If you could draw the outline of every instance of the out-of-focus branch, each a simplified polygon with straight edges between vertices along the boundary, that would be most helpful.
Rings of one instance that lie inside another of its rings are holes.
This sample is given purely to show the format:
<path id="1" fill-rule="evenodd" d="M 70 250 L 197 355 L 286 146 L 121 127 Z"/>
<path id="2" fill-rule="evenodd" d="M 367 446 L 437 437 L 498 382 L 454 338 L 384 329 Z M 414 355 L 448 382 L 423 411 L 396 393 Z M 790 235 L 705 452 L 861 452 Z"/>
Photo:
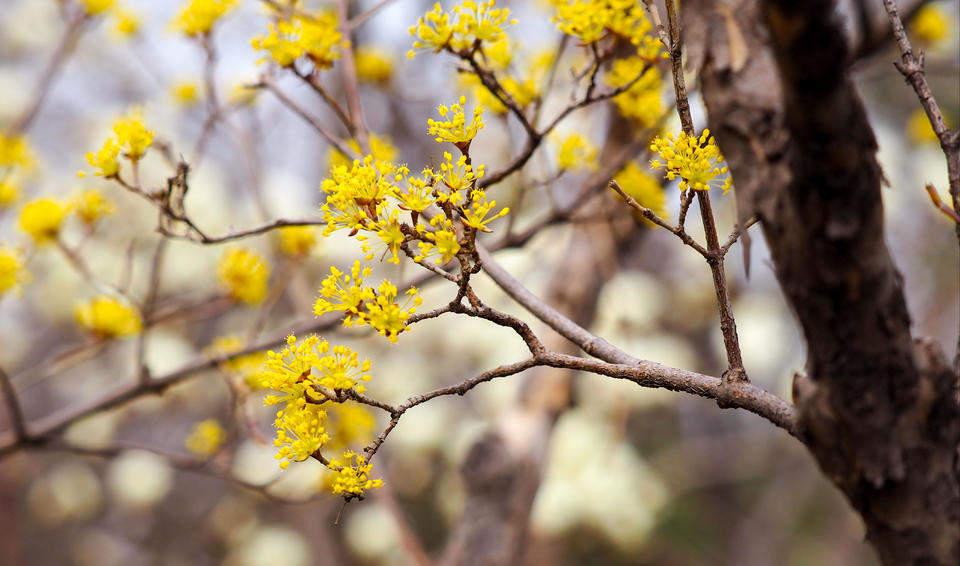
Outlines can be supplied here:
<path id="1" fill-rule="evenodd" d="M 27 431 L 21 406 L 15 390 L 7 373 L 0 367 L 0 393 L 3 397 L 11 427 L 14 433 L 14 437 L 17 442 L 23 442 L 27 440 Z"/>

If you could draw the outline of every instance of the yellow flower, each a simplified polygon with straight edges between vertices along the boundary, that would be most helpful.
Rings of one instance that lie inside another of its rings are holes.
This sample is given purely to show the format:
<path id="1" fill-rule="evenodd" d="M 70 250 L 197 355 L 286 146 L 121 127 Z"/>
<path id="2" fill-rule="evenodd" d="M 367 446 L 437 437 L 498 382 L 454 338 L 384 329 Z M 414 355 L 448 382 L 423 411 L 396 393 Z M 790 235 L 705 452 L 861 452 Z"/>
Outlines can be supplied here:
<path id="1" fill-rule="evenodd" d="M 328 427 L 331 437 L 328 447 L 333 450 L 344 449 L 351 445 L 367 443 L 372 440 L 376 423 L 376 419 L 367 406 L 353 402 L 346 402 L 333 405 L 328 408 Z"/>
<path id="2" fill-rule="evenodd" d="M 258 90 L 257 88 L 248 86 L 243 81 L 233 86 L 229 96 L 229 103 L 236 106 L 249 106 L 255 102 Z"/>
<path id="3" fill-rule="evenodd" d="M 30 275 L 25 266 L 22 255 L 18 250 L 2 245 L 0 245 L 0 299 L 5 294 L 9 292 L 19 292 L 21 285 L 30 281 Z"/>
<path id="4" fill-rule="evenodd" d="M 448 119 L 440 121 L 428 119 L 428 134 L 435 136 L 435 140 L 439 143 L 447 141 L 453 143 L 462 149 L 468 147 L 470 143 L 484 125 L 482 118 L 482 108 L 478 106 L 474 108 L 473 117 L 469 125 L 467 125 L 464 107 L 466 103 L 466 98 L 461 96 L 458 103 L 449 107 L 442 105 L 438 107 L 438 113 L 442 119 L 450 115 Z"/>
<path id="5" fill-rule="evenodd" d="M 305 460 L 318 451 L 330 439 L 325 430 L 326 413 L 317 404 L 309 403 L 302 397 L 292 400 L 283 407 L 277 414 L 275 419 L 276 437 L 274 444 L 279 449 L 274 458 L 282 461 L 279 466 L 285 470 L 291 462 Z"/>
<path id="6" fill-rule="evenodd" d="M 653 27 L 647 18 L 640 3 L 633 0 L 550 0 L 557 10 L 553 19 L 562 32 L 577 37 L 585 44 L 595 43 L 612 34 L 628 41 L 637 48 L 637 54 L 650 62 L 667 55 L 661 52 L 661 43 L 651 34 Z"/>
<path id="7" fill-rule="evenodd" d="M 371 268 L 361 266 L 361 261 L 356 260 L 349 275 L 334 267 L 330 268 L 331 273 L 322 283 L 319 291 L 320 295 L 316 300 L 314 306 L 314 314 L 319 317 L 328 312 L 344 311 L 347 315 L 345 322 L 349 320 L 351 316 L 360 316 L 363 303 L 373 297 L 373 289 L 364 286 L 364 280 L 371 274 Z"/>
<path id="8" fill-rule="evenodd" d="M 83 328 L 103 338 L 111 338 L 135 335 L 141 331 L 142 325 L 140 316 L 136 309 L 113 297 L 102 295 L 88 302 L 79 304 L 75 308 L 75 314 L 78 324 Z"/>
<path id="9" fill-rule="evenodd" d="M 95 223 L 102 217 L 112 214 L 115 209 L 113 203 L 104 197 L 101 192 L 95 189 L 90 189 L 82 192 L 74 201 L 71 207 L 84 224 L 91 225 Z"/>
<path id="10" fill-rule="evenodd" d="M 267 358 L 266 352 L 260 351 L 234 357 L 220 364 L 221 370 L 233 373 L 241 377 L 250 389 L 262 389 L 263 372 L 262 370 Z M 245 341 L 239 337 L 234 335 L 216 337 L 206 351 L 210 356 L 228 356 L 242 350 L 246 345 Z"/>
<path id="11" fill-rule="evenodd" d="M 407 179 L 408 186 L 407 190 L 396 195 L 400 203 L 400 207 L 415 213 L 420 213 L 437 201 L 433 194 L 435 173 L 428 168 L 421 172 L 422 178 L 411 177 Z"/>
<path id="12" fill-rule="evenodd" d="M 120 147 L 115 139 L 112 137 L 107 139 L 101 149 L 95 153 L 89 152 L 85 155 L 89 164 L 96 169 L 94 174 L 108 179 L 117 176 L 119 172 L 119 166 L 118 156 L 120 151 Z M 84 172 L 79 172 L 80 177 L 86 176 Z"/>
<path id="13" fill-rule="evenodd" d="M 34 162 L 32 152 L 24 136 L 7 137 L 0 133 L 0 169 L 16 167 L 31 168 Z"/>
<path id="14" fill-rule="evenodd" d="M 116 0 L 80 0 L 80 4 L 86 13 L 93 16 L 98 15 L 114 7 Z"/>
<path id="15" fill-rule="evenodd" d="M 334 61 L 340 58 L 339 45 L 342 37 L 338 27 L 337 16 L 331 11 L 324 11 L 307 17 L 293 16 L 289 19 L 268 25 L 268 31 L 266 35 L 256 37 L 250 42 L 255 49 L 268 52 L 270 58 L 281 66 L 286 67 L 291 65 L 302 56 L 309 58 L 317 68 L 324 69 L 331 67 Z"/>
<path id="16" fill-rule="evenodd" d="M 450 202 L 457 207 L 464 203 L 469 192 L 475 185 L 476 181 L 484 175 L 484 165 L 474 168 L 472 164 L 468 164 L 466 156 L 461 155 L 455 163 L 452 159 L 452 155 L 448 152 L 444 152 L 444 161 L 440 166 L 440 174 L 437 178 L 449 189 L 449 193 L 438 192 L 438 200 L 442 202 Z"/>
<path id="17" fill-rule="evenodd" d="M 705 129 L 699 138 L 682 132 L 675 138 L 670 134 L 656 137 L 650 147 L 666 161 L 652 160 L 651 167 L 665 169 L 667 178 L 671 180 L 679 177 L 681 181 L 679 185 L 680 190 L 691 188 L 695 190 L 708 190 L 712 184 L 718 186 L 726 193 L 731 187 L 732 179 L 728 176 L 721 180 L 716 178 L 728 174 L 728 168 L 722 164 L 724 159 L 708 129 Z"/>
<path id="18" fill-rule="evenodd" d="M 19 199 L 21 191 L 19 184 L 14 180 L 12 176 L 9 176 L 4 178 L 0 178 L 0 210 L 7 209 Z"/>
<path id="19" fill-rule="evenodd" d="M 114 26 L 114 32 L 121 37 L 129 37 L 138 33 L 140 29 L 141 23 L 139 17 L 135 14 L 123 8 L 116 8 L 113 10 Z"/>
<path id="20" fill-rule="evenodd" d="M 650 66 L 638 56 L 625 59 L 618 59 L 613 62 L 607 81 L 612 87 L 623 87 L 631 84 L 627 90 L 613 98 L 613 100 L 622 116 L 634 121 L 642 128 L 651 128 L 657 125 L 661 119 L 664 112 L 661 93 L 662 89 L 662 82 L 659 70 L 655 67 Z"/>
<path id="21" fill-rule="evenodd" d="M 321 189 L 327 195 L 326 202 L 321 206 L 327 226 L 324 231 L 324 236 L 346 227 L 352 231 L 363 229 L 372 229 L 371 223 L 378 221 L 388 198 L 399 192 L 395 183 L 402 181 L 407 169 L 403 167 L 397 167 L 390 163 L 375 160 L 371 154 L 361 160 L 354 160 L 350 166 L 341 165 L 333 168 L 329 177 L 322 182 Z"/>
<path id="22" fill-rule="evenodd" d="M 421 225 L 417 227 L 420 234 L 425 240 L 418 242 L 420 253 L 415 257 L 415 261 L 421 261 L 435 255 L 439 255 L 435 262 L 439 265 L 452 260 L 461 249 L 456 231 L 452 223 L 444 216 L 438 215 L 429 221 L 431 229 Z"/>
<path id="23" fill-rule="evenodd" d="M 398 150 L 392 142 L 390 135 L 370 133 L 368 140 L 370 148 L 370 154 L 375 161 L 390 163 L 395 161 L 398 155 Z M 331 170 L 340 165 L 350 167 L 351 161 L 336 148 L 331 147 L 328 154 L 328 163 Z M 354 153 L 358 155 L 362 153 L 359 143 L 355 139 L 350 139 L 346 144 Z"/>
<path id="24" fill-rule="evenodd" d="M 574 133 L 566 136 L 560 141 L 557 156 L 557 161 L 558 167 L 562 170 L 579 170 L 594 171 L 597 167 L 596 161 L 598 153 L 597 149 L 590 141 L 580 134 Z"/>
<path id="25" fill-rule="evenodd" d="M 372 260 L 376 253 L 382 249 L 384 250 L 384 255 L 381 260 L 389 253 L 391 257 L 388 261 L 399 265 L 399 259 L 398 255 L 406 238 L 401 228 L 399 218 L 399 211 L 395 210 L 389 218 L 374 223 L 371 228 L 380 244 L 372 245 L 368 243 L 372 238 L 365 235 L 358 235 L 357 240 L 363 242 L 362 250 L 368 255 L 364 258 L 368 261 Z"/>
<path id="26" fill-rule="evenodd" d="M 949 20 L 947 15 L 943 11 L 940 5 L 933 3 L 925 6 L 918 11 L 910 25 L 910 30 L 919 42 L 923 44 L 935 44 L 942 41 L 947 38 L 949 31 Z"/>
<path id="27" fill-rule="evenodd" d="M 270 269 L 269 265 L 256 253 L 243 248 L 232 248 L 224 252 L 218 267 L 218 277 L 221 284 L 234 299 L 250 305 L 254 305 L 262 302 L 266 295 Z"/>
<path id="28" fill-rule="evenodd" d="M 185 445 L 188 450 L 198 456 L 203 458 L 207 458 L 217 453 L 222 445 L 227 440 L 227 434 L 225 430 L 218 420 L 214 419 L 208 419 L 194 424 L 190 434 L 185 441 Z"/>
<path id="29" fill-rule="evenodd" d="M 36 244 L 40 245 L 48 243 L 56 239 L 68 210 L 66 206 L 58 201 L 51 198 L 42 198 L 30 202 L 24 206 L 20 216 L 19 224 L 21 229 L 31 237 Z"/>
<path id="30" fill-rule="evenodd" d="M 487 44 L 499 41 L 503 36 L 505 27 L 516 23 L 515 19 L 509 19 L 509 8 L 494 8 L 495 4 L 494 0 L 479 3 L 469 0 L 455 7 L 448 13 L 444 12 L 439 3 L 435 4 L 433 10 L 419 18 L 418 23 L 408 30 L 416 39 L 413 43 L 414 50 L 409 51 L 408 56 L 413 57 L 416 49 L 432 49 L 435 53 L 445 49 L 456 52 L 468 50 L 475 42 Z"/>
<path id="31" fill-rule="evenodd" d="M 355 55 L 355 63 L 357 74 L 359 80 L 374 84 L 378 84 L 382 85 L 391 81 L 393 75 L 394 61 L 389 52 L 381 48 L 364 46 L 357 49 Z"/>
<path id="32" fill-rule="evenodd" d="M 340 495 L 348 499 L 360 497 L 368 490 L 382 487 L 383 481 L 379 479 L 370 479 L 369 474 L 373 466 L 367 463 L 364 457 L 351 451 L 346 451 L 343 456 L 343 464 L 338 460 L 331 460 L 329 466 L 335 473 L 331 483 L 331 491 L 336 495 Z"/>
<path id="33" fill-rule="evenodd" d="M 470 227 L 483 232 L 492 232 L 487 226 L 488 223 L 509 213 L 509 207 L 504 207 L 498 213 L 487 216 L 496 205 L 496 201 L 488 201 L 484 190 L 475 190 L 471 192 L 471 200 L 469 208 L 463 208 L 461 211 L 461 220 L 463 224 Z"/>
<path id="34" fill-rule="evenodd" d="M 189 36 L 200 35 L 209 33 L 216 22 L 234 8 L 237 4 L 237 0 L 189 0 L 172 23 L 173 27 Z"/>
<path id="35" fill-rule="evenodd" d="M 284 254 L 293 257 L 302 257 L 307 255 L 313 250 L 317 243 L 316 234 L 316 228 L 313 226 L 288 226 L 279 229 L 280 247 Z"/>
<path id="36" fill-rule="evenodd" d="M 171 88 L 171 93 L 175 101 L 182 106 L 188 107 L 199 103 L 199 87 L 195 81 L 181 81 L 174 84 Z"/>
<path id="37" fill-rule="evenodd" d="M 113 129 L 118 144 L 124 151 L 124 155 L 133 161 L 139 160 L 144 154 L 147 148 L 152 145 L 154 132 L 145 128 L 141 110 L 136 109 L 129 112 L 127 116 L 119 118 L 114 122 Z"/>
<path id="38" fill-rule="evenodd" d="M 385 279 L 378 289 L 375 299 L 366 303 L 365 319 L 369 325 L 392 342 L 396 343 L 398 334 L 409 328 L 406 323 L 410 317 L 415 311 L 415 307 L 420 305 L 422 301 L 418 295 L 418 291 L 414 286 L 406 291 L 407 299 L 402 306 L 395 302 L 398 289 Z M 409 306 L 412 302 L 413 306 Z"/>
<path id="39" fill-rule="evenodd" d="M 666 218 L 665 197 L 663 189 L 658 181 L 646 172 L 636 163 L 632 161 L 627 163 L 624 167 L 614 178 L 624 192 L 635 200 L 640 205 L 651 210 L 661 218 Z M 635 211 L 637 218 L 650 227 L 654 225 L 641 215 L 639 211 Z M 623 198 L 617 195 L 618 198 Z"/>

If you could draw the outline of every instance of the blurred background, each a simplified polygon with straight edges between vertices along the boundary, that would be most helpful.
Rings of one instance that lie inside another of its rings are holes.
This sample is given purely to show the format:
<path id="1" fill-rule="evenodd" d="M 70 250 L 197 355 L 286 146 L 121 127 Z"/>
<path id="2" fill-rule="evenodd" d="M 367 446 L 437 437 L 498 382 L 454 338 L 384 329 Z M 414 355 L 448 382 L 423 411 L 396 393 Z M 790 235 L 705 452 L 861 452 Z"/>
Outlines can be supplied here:
<path id="1" fill-rule="evenodd" d="M 489 527 L 488 500 L 521 508 L 503 533 L 522 532 L 517 564 L 595 565 L 876 565 L 858 519 L 796 441 L 753 414 L 719 409 L 714 402 L 592 375 L 530 372 L 480 386 L 463 397 L 440 398 L 407 412 L 374 463 L 386 486 L 349 505 L 322 491 L 324 467 L 311 459 L 281 472 L 273 455 L 272 410 L 245 381 L 256 370 L 239 362 L 201 372 L 164 391 L 69 426 L 57 446 L 27 448 L 0 458 L 0 565 L 362 565 L 403 566 L 463 553 L 469 531 Z M 20 194 L 0 202 L 0 244 L 24 248 L 32 281 L 18 294 L 0 295 L 0 366 L 10 375 L 28 421 L 37 421 L 95 398 L 134 377 L 137 339 L 97 341 L 76 326 L 73 306 L 96 293 L 59 252 L 32 247 L 17 226 L 22 204 L 42 196 L 68 198 L 97 187 L 116 207 L 94 230 L 67 223 L 63 235 L 103 281 L 129 280 L 131 292 L 144 295 L 157 242 L 155 208 L 98 177 L 77 178 L 117 117 L 136 105 L 171 155 L 190 157 L 205 127 L 204 54 L 199 45 L 171 28 L 180 0 L 120 0 L 139 25 L 118 30 L 119 15 L 101 16 L 87 25 L 26 133 L 35 165 L 16 179 Z M 522 247 L 498 252 L 499 261 L 531 289 L 592 330 L 635 356 L 716 376 L 724 370 L 724 356 L 710 274 L 701 258 L 669 234 L 635 222 L 611 196 L 602 194 L 572 222 L 546 227 Z M 322 198 L 319 186 L 329 169 L 329 145 L 270 93 L 249 88 L 267 68 L 249 43 L 270 21 L 258 1 L 245 0 L 215 28 L 217 92 L 230 110 L 224 123 L 211 131 L 202 161 L 192 163 L 189 213 L 208 233 L 221 234 L 279 218 L 317 217 Z M 893 67 L 893 45 L 884 44 L 857 61 L 853 71 L 880 142 L 888 243 L 903 276 L 916 335 L 933 337 L 949 352 L 956 343 L 960 269 L 951 221 L 933 207 L 922 186 L 933 181 L 946 199 L 946 165 L 935 139 L 922 126 L 917 99 Z M 215 274 L 224 247 L 174 241 L 167 246 L 158 292 L 158 312 L 173 313 L 149 325 L 141 347 L 152 374 L 161 376 L 209 353 L 220 337 L 281 335 L 311 317 L 315 290 L 332 265 L 348 267 L 358 255 L 356 243 L 342 236 L 322 237 L 306 257 L 291 258 L 272 234 L 242 241 L 271 264 L 276 300 L 269 311 L 224 302 Z M 356 30 L 355 45 L 371 54 L 360 90 L 370 131 L 387 135 L 411 170 L 441 162 L 444 149 L 425 133 L 436 106 L 473 92 L 449 56 L 422 53 L 409 59 L 410 28 L 433 4 L 417 0 L 395 0 Z M 418 324 L 395 345 L 360 329 L 333 328 L 324 334 L 374 362 L 369 395 L 392 403 L 524 357 L 524 344 L 508 331 L 472 319 L 442 318 Z M 792 374 L 804 368 L 803 338 L 778 289 L 760 231 L 754 228 L 748 279 L 739 246 L 728 256 L 727 269 L 747 372 L 753 382 L 789 400 Z M 12 123 L 33 103 L 35 86 L 66 27 L 62 4 L 53 0 L 0 0 L 0 128 Z M 525 169 L 490 191 L 521 230 L 585 185 L 592 172 L 572 170 L 557 178 L 556 144 L 547 144 Z M 912 30 L 927 53 L 927 76 L 952 126 L 960 118 L 958 2 L 931 2 Z M 502 2 L 519 21 L 510 31 L 516 66 L 557 48 L 559 38 L 548 2 Z M 609 102 L 573 114 L 559 129 L 582 134 L 599 147 L 601 168 L 617 140 L 636 130 Z M 523 133 L 515 121 L 490 111 L 472 150 L 474 161 L 498 170 L 522 149 Z M 197 423 L 212 418 L 224 424 L 225 444 L 201 466 L 185 445 Z M 558 84 L 542 105 L 549 116 L 569 101 L 571 67 L 582 66 L 583 54 L 571 45 L 558 67 Z M 333 114 L 301 81 L 281 73 L 275 77 L 283 91 L 334 128 Z M 163 186 L 174 170 L 153 148 L 140 167 L 145 186 Z M 482 275 L 476 289 L 488 303 L 535 323 Z M 717 194 L 713 202 L 723 237 L 735 221 L 734 198 Z M 451 285 L 435 281 L 422 288 L 425 310 L 450 299 Z M 387 423 L 382 414 L 370 413 L 355 435 L 369 439 Z M 377 273 L 397 281 L 411 277 L 416 266 L 381 264 Z M 839 2 L 855 42 L 858 2 Z M 665 185 L 665 215 L 676 218 L 679 191 Z M 335 97 L 344 92 L 338 71 L 321 75 Z M 0 409 L 0 436 L 11 439 L 7 409 Z M 695 122 L 704 127 L 703 108 L 693 94 Z M 545 341 L 560 349 L 564 343 L 539 326 Z M 881 2 L 870 2 L 869 13 L 882 23 Z M 356 15 L 379 2 L 364 1 L 351 7 Z M 673 90 L 664 83 L 662 103 L 668 110 Z M 680 130 L 673 115 L 665 129 Z"/>

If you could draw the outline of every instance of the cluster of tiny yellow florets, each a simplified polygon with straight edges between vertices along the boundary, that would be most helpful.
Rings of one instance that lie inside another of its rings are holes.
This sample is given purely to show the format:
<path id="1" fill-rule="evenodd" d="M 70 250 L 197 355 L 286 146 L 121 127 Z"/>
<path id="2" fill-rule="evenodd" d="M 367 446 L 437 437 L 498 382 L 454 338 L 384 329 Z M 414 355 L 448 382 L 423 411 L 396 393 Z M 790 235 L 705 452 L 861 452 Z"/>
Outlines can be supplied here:
<path id="1" fill-rule="evenodd" d="M 482 106 L 475 107 L 469 125 L 467 121 L 465 110 L 466 101 L 465 97 L 461 97 L 458 102 L 449 107 L 441 104 L 438 108 L 438 113 L 442 120 L 428 119 L 428 133 L 433 136 L 438 143 L 449 142 L 461 147 L 469 144 L 484 126 L 482 118 Z"/>
<path id="2" fill-rule="evenodd" d="M 390 82 L 393 76 L 394 70 L 394 59 L 390 52 L 384 49 L 371 46 L 364 46 L 357 49 L 355 53 L 355 63 L 358 79 L 365 82 L 378 85 L 383 85 Z"/>
<path id="3" fill-rule="evenodd" d="M 708 190 L 712 184 L 718 186 L 726 193 L 731 187 L 732 179 L 727 175 L 728 169 L 723 163 L 724 159 L 709 130 L 705 129 L 699 138 L 682 132 L 675 137 L 670 134 L 659 136 L 652 141 L 651 148 L 665 161 L 655 160 L 651 161 L 651 167 L 665 169 L 669 180 L 680 178 L 679 189 Z"/>
<path id="4" fill-rule="evenodd" d="M 259 389 L 263 387 L 263 368 L 267 358 L 266 352 L 261 351 L 240 355 L 234 355 L 242 350 L 246 345 L 246 341 L 238 336 L 232 335 L 216 337 L 206 351 L 211 357 L 230 357 L 225 361 L 219 364 L 219 368 L 226 373 L 239 377 L 249 389 Z"/>
<path id="5" fill-rule="evenodd" d="M 100 219 L 113 213 L 115 209 L 114 204 L 103 195 L 99 190 L 93 189 L 89 189 L 82 192 L 72 201 L 71 209 L 85 226 L 91 226 L 97 223 Z"/>
<path id="6" fill-rule="evenodd" d="M 626 164 L 622 170 L 615 175 L 614 179 L 625 193 L 642 206 L 651 210 L 661 218 L 666 216 L 665 195 L 661 183 L 635 162 L 631 161 Z M 635 211 L 637 218 L 647 226 L 654 226 L 651 222 L 640 214 L 639 211 Z"/>
<path id="7" fill-rule="evenodd" d="M 171 25 L 186 35 L 193 36 L 209 34 L 217 21 L 236 7 L 238 0 L 189 0 L 183 7 Z"/>
<path id="8" fill-rule="evenodd" d="M 55 198 L 47 197 L 38 198 L 27 203 L 21 211 L 19 221 L 20 229 L 26 233 L 36 245 L 41 246 L 54 242 L 58 239 L 62 226 L 70 213 L 74 213 L 89 230 L 103 217 L 113 213 L 115 206 L 100 191 L 92 189 L 81 192 L 77 197 L 69 201 L 63 201 Z"/>
<path id="9" fill-rule="evenodd" d="M 304 460 L 316 454 L 331 440 L 330 430 L 344 431 L 350 438 L 340 439 L 341 446 L 364 435 L 373 424 L 348 409 L 337 409 L 339 415 L 333 428 L 328 430 L 328 414 L 324 407 L 329 403 L 339 404 L 344 400 L 339 397 L 340 391 L 351 390 L 360 393 L 364 390 L 362 383 L 370 379 L 369 372 L 372 364 L 368 361 L 361 362 L 355 352 L 343 346 L 334 346 L 312 334 L 299 343 L 292 334 L 287 340 L 287 345 L 280 353 L 269 351 L 262 379 L 263 387 L 277 391 L 281 395 L 270 395 L 264 400 L 267 405 L 284 404 L 275 417 L 276 437 L 274 443 L 279 449 L 276 456 L 282 468 L 286 468 L 290 462 Z M 339 471 L 341 465 L 330 463 L 331 470 Z"/>
<path id="10" fill-rule="evenodd" d="M 611 36 L 627 41 L 637 48 L 637 55 L 650 62 L 666 56 L 661 50 L 661 43 L 651 34 L 653 27 L 646 16 L 641 3 L 634 0 L 550 0 L 556 10 L 554 20 L 561 31 L 578 38 L 585 44 L 595 43 Z"/>
<path id="11" fill-rule="evenodd" d="M 338 460 L 330 460 L 330 467 L 335 473 L 330 482 L 330 487 L 333 493 L 349 498 L 362 496 L 365 491 L 381 487 L 384 481 L 378 479 L 372 479 L 368 477 L 373 465 L 367 463 L 365 457 L 348 450 L 344 455 L 344 459 L 342 463 Z"/>
<path id="12" fill-rule="evenodd" d="M 369 325 L 392 342 L 396 342 L 398 334 L 407 329 L 407 322 L 416 309 L 422 302 L 415 287 L 411 287 L 404 294 L 408 297 L 403 304 L 397 302 L 398 289 L 390 281 L 385 280 L 376 288 L 365 285 L 365 279 L 371 274 L 371 268 L 363 267 L 360 261 L 356 261 L 348 275 L 335 267 L 331 267 L 331 274 L 322 282 L 317 300 L 314 305 L 314 313 L 318 316 L 331 312 L 343 312 L 345 316 L 343 323 L 346 327 Z"/>
<path id="13" fill-rule="evenodd" d="M 101 338 L 113 338 L 136 335 L 141 331 L 142 323 L 140 315 L 136 308 L 115 297 L 103 295 L 86 302 L 80 303 L 75 307 L 74 311 L 78 324 L 84 329 Z"/>
<path id="14" fill-rule="evenodd" d="M 622 116 L 633 121 L 642 128 L 652 128 L 662 119 L 664 111 L 662 100 L 662 81 L 660 71 L 640 57 L 632 57 L 624 59 L 618 59 L 613 62 L 607 78 L 609 85 L 616 88 L 627 87 L 625 91 L 616 96 L 613 100 Z"/>
<path id="15" fill-rule="evenodd" d="M 279 229 L 279 240 L 281 251 L 288 256 L 294 258 L 302 258 L 310 254 L 317 245 L 317 229 L 313 226 L 289 226 Z"/>
<path id="16" fill-rule="evenodd" d="M 470 49 L 476 44 L 481 46 L 495 42 L 503 36 L 505 27 L 516 23 L 509 15 L 509 8 L 495 8 L 495 1 L 476 2 L 469 0 L 455 7 L 449 12 L 445 12 L 439 3 L 435 4 L 433 10 L 421 17 L 416 25 L 410 28 L 409 32 L 417 38 L 413 44 L 414 50 L 409 51 L 408 56 L 413 57 L 417 49 L 429 49 L 435 52 L 446 50 L 456 52 L 464 52 Z"/>
<path id="17" fill-rule="evenodd" d="M 389 135 L 372 133 L 368 134 L 369 153 L 375 161 L 388 163 L 396 161 L 398 154 L 398 150 Z M 349 167 L 351 164 L 351 160 L 336 148 L 331 148 L 328 154 L 328 162 L 330 171 L 341 165 Z M 359 155 L 363 153 L 359 143 L 354 139 L 347 140 L 347 145 L 354 153 Z"/>
<path id="18" fill-rule="evenodd" d="M 194 454 L 202 458 L 207 458 L 217 453 L 227 438 L 227 434 L 220 422 L 215 419 L 208 419 L 195 424 L 185 442 L 186 448 Z"/>
<path id="19" fill-rule="evenodd" d="M 270 266 L 257 254 L 250 250 L 238 247 L 229 249 L 225 251 L 219 263 L 217 274 L 221 284 L 228 292 L 233 299 L 250 305 L 254 305 L 262 302 L 266 295 L 268 282 L 270 275 Z"/>
<path id="20" fill-rule="evenodd" d="M 557 166 L 564 171 L 572 171 L 579 170 L 592 171 L 597 168 L 597 161 L 598 150 L 587 138 L 580 134 L 573 133 L 561 138 L 558 145 L 557 158 Z"/>
<path id="21" fill-rule="evenodd" d="M 18 250 L 4 245 L 0 245 L 0 298 L 9 293 L 17 293 L 21 290 L 22 285 L 30 280 L 30 275 L 26 268 L 22 253 Z"/>
<path id="22" fill-rule="evenodd" d="M 113 124 L 113 135 L 106 140 L 99 151 L 86 153 L 87 162 L 95 169 L 95 174 L 108 179 L 118 177 L 120 169 L 119 157 L 121 154 L 133 163 L 139 161 L 153 142 L 154 132 L 146 127 L 140 110 L 134 109 L 127 116 L 118 118 Z"/>
<path id="23" fill-rule="evenodd" d="M 309 59 L 317 68 L 324 69 L 329 68 L 340 56 L 340 44 L 342 37 L 340 32 L 336 15 L 330 11 L 323 11 L 315 14 L 307 15 L 296 14 L 269 25 L 266 34 L 255 38 L 250 42 L 254 48 L 266 52 L 271 60 L 283 67 L 291 66 L 302 57 Z"/>

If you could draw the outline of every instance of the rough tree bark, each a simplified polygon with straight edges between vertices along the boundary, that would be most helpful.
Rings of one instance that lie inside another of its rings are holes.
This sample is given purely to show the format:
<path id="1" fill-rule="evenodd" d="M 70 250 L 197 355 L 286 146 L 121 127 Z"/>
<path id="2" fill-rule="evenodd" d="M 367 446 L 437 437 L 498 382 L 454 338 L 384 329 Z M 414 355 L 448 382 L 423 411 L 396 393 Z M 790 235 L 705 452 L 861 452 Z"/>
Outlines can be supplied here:
<path id="1" fill-rule="evenodd" d="M 709 124 L 732 170 L 740 218 L 758 215 L 774 262 L 777 278 L 802 327 L 808 347 L 807 375 L 796 376 L 793 389 L 804 441 L 826 475 L 843 492 L 865 522 L 868 538 L 886 565 L 957 565 L 960 559 L 960 379 L 935 343 L 913 339 L 900 276 L 884 242 L 881 190 L 883 175 L 876 159 L 876 141 L 863 106 L 850 78 L 847 42 L 831 0 L 796 3 L 783 0 L 698 0 L 685 3 L 688 38 L 702 38 L 688 63 L 698 69 Z"/>

